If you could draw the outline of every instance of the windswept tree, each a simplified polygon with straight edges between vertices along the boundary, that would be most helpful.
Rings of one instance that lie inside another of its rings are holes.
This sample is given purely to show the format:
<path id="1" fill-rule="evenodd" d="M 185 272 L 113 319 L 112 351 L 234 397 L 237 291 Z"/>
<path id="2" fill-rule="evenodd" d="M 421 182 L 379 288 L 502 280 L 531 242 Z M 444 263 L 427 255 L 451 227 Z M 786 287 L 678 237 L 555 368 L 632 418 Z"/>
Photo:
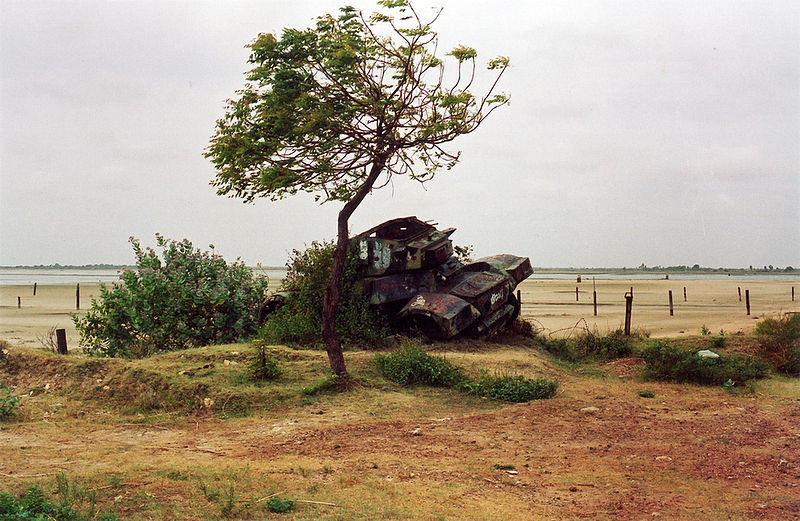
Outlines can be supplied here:
<path id="1" fill-rule="evenodd" d="M 394 176 L 405 175 L 422 183 L 432 179 L 441 168 L 451 169 L 460 155 L 441 147 L 461 135 L 473 132 L 492 111 L 508 102 L 507 96 L 496 92 L 497 83 L 510 62 L 503 56 L 487 62 L 491 72 L 483 95 L 477 96 L 469 92 L 476 77 L 476 51 L 463 45 L 451 50 L 444 59 L 437 57 L 438 37 L 431 27 L 441 13 L 440 9 L 427 21 L 406 0 L 380 0 L 385 11 L 368 16 L 351 7 L 341 8 L 339 14 L 319 17 L 313 29 L 285 29 L 279 39 L 271 34 L 261 34 L 249 45 L 251 66 L 245 85 L 230 101 L 205 154 L 215 165 L 217 173 L 212 183 L 218 194 L 242 198 L 246 203 L 265 196 L 274 201 L 299 192 L 313 192 L 317 201 L 343 203 L 338 215 L 337 238 L 333 263 L 325 291 L 322 321 L 322 335 L 334 374 L 346 376 L 346 367 L 335 325 L 340 280 L 349 245 L 349 218 L 371 190 L 387 185 Z M 445 71 L 445 59 L 452 60 L 455 68 Z"/>

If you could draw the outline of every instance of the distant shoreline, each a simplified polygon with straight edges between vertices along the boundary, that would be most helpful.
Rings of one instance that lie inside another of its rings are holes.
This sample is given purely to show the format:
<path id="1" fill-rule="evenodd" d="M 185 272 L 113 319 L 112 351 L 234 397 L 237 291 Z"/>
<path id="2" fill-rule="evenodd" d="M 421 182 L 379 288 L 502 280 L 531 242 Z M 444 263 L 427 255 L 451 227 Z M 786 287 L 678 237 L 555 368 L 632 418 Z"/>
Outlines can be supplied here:
<path id="1" fill-rule="evenodd" d="M 567 274 L 584 275 L 603 274 L 624 275 L 657 274 L 712 275 L 728 274 L 732 276 L 743 275 L 800 275 L 800 270 L 791 267 L 768 269 L 688 267 L 658 267 L 635 268 L 617 267 L 595 268 L 534 267 L 534 273 L 547 274 Z M 101 264 L 79 265 L 68 265 L 53 264 L 49 265 L 28 265 L 0 266 L 0 270 L 117 270 L 136 269 L 136 265 Z M 247 266 L 252 270 L 287 271 L 287 266 Z"/>

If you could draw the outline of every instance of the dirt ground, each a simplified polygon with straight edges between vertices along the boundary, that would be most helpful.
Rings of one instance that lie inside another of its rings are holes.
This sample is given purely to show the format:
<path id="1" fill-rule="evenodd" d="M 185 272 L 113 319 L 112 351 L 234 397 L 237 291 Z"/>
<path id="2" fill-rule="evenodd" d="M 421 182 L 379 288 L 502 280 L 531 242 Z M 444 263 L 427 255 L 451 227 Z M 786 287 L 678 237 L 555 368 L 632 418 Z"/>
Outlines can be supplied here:
<path id="1" fill-rule="evenodd" d="M 98 401 L 73 399 L 64 389 L 104 384 L 101 365 L 91 365 L 82 382 L 70 381 L 80 370 L 29 359 L 33 371 L 8 376 L 17 389 L 38 389 L 16 420 L 0 424 L 0 489 L 18 492 L 34 482 L 48 486 L 59 471 L 97 490 L 99 505 L 119 514 L 122 519 L 238 519 L 551 520 L 574 519 L 625 520 L 784 520 L 800 519 L 800 386 L 796 379 L 773 377 L 735 394 L 716 388 L 642 381 L 637 375 L 642 361 L 635 358 L 573 369 L 553 363 L 540 353 L 525 348 L 482 348 L 444 354 L 463 366 L 490 366 L 558 379 L 560 387 L 556 398 L 516 405 L 469 397 L 450 390 L 369 385 L 344 394 L 290 398 L 268 410 L 238 418 L 200 412 L 194 415 L 136 413 Z M 290 515 L 269 514 L 262 502 L 275 493 L 303 500 Z M 349 353 L 351 370 L 367 373 L 372 353 Z M 224 491 L 229 487 L 236 507 L 226 511 L 221 500 L 211 500 L 208 490 Z M 304 351 L 301 355 L 324 365 L 324 354 Z M 11 347 L 11 356 L 27 357 L 28 350 Z M 655 398 L 639 397 L 642 389 L 652 390 Z"/>

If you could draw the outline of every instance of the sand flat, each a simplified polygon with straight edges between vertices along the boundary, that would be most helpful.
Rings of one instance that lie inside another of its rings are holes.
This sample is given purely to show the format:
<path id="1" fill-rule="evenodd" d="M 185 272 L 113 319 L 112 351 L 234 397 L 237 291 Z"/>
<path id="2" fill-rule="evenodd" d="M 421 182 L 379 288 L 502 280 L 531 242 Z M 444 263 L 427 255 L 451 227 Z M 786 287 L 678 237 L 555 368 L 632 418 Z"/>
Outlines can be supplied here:
<path id="1" fill-rule="evenodd" d="M 751 331 L 759 319 L 787 312 L 800 312 L 800 277 L 790 276 L 778 279 L 744 278 L 673 280 L 611 279 L 599 278 L 595 280 L 598 303 L 598 316 L 593 316 L 592 293 L 593 289 L 591 277 L 583 277 L 583 283 L 576 283 L 575 279 L 553 279 L 537 278 L 535 274 L 519 286 L 522 299 L 522 315 L 549 334 L 566 336 L 584 328 L 605 332 L 620 328 L 624 325 L 625 295 L 633 286 L 632 330 L 645 330 L 654 337 L 673 337 L 699 334 L 703 325 L 714 334 Z M 76 310 L 76 284 L 39 285 L 34 297 L 32 285 L 0 285 L 0 338 L 17 345 L 39 346 L 52 328 L 66 328 L 69 348 L 77 347 L 79 340 L 72 321 L 72 315 L 84 313 L 99 294 L 99 283 L 81 283 L 81 310 Z M 746 315 L 745 292 L 750 289 L 751 315 Z M 673 292 L 674 316 L 669 315 L 668 290 Z M 791 288 L 795 287 L 795 302 L 791 300 Z M 739 301 L 737 287 L 742 289 L 742 302 Z M 21 297 L 22 308 L 17 307 L 17 296 Z M 683 296 L 683 287 L 687 290 L 686 302 Z M 574 293 L 578 287 L 578 302 Z"/>

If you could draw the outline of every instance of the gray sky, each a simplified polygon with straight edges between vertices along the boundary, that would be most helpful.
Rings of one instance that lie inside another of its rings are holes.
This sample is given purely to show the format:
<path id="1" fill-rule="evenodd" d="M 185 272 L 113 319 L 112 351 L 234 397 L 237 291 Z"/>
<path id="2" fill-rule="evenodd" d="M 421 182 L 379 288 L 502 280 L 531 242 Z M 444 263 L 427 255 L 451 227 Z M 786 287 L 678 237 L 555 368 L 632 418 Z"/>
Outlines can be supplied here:
<path id="1" fill-rule="evenodd" d="M 462 162 L 423 187 L 402 178 L 368 197 L 350 221 L 354 234 L 388 218 L 410 215 L 458 228 L 453 241 L 474 246 L 477 256 L 508 252 L 529 256 L 535 266 L 586 267 L 693 264 L 716 267 L 800 265 L 800 7 L 796 1 L 510 1 L 491 6 L 486 1 L 442 0 L 444 11 L 436 25 L 443 51 L 462 43 L 474 46 L 484 60 L 503 54 L 512 60 L 500 89 L 511 95 L 511 105 L 494 113 L 475 133 L 461 138 L 450 148 L 462 151 Z M 260 32 L 278 33 L 285 27 L 309 27 L 315 18 L 348 2 L 370 13 L 376 4 L 365 1 L 82 1 L 0 0 L 0 265 L 33 264 L 133 263 L 129 235 L 152 246 L 155 232 L 204 247 L 211 243 L 228 259 L 271 265 L 283 265 L 290 250 L 335 235 L 336 202 L 320 206 L 304 195 L 249 205 L 217 195 L 210 185 L 214 169 L 202 155 L 227 100 L 243 85 L 248 43 Z M 430 12 L 431 2 L 416 2 L 421 13 Z"/>

